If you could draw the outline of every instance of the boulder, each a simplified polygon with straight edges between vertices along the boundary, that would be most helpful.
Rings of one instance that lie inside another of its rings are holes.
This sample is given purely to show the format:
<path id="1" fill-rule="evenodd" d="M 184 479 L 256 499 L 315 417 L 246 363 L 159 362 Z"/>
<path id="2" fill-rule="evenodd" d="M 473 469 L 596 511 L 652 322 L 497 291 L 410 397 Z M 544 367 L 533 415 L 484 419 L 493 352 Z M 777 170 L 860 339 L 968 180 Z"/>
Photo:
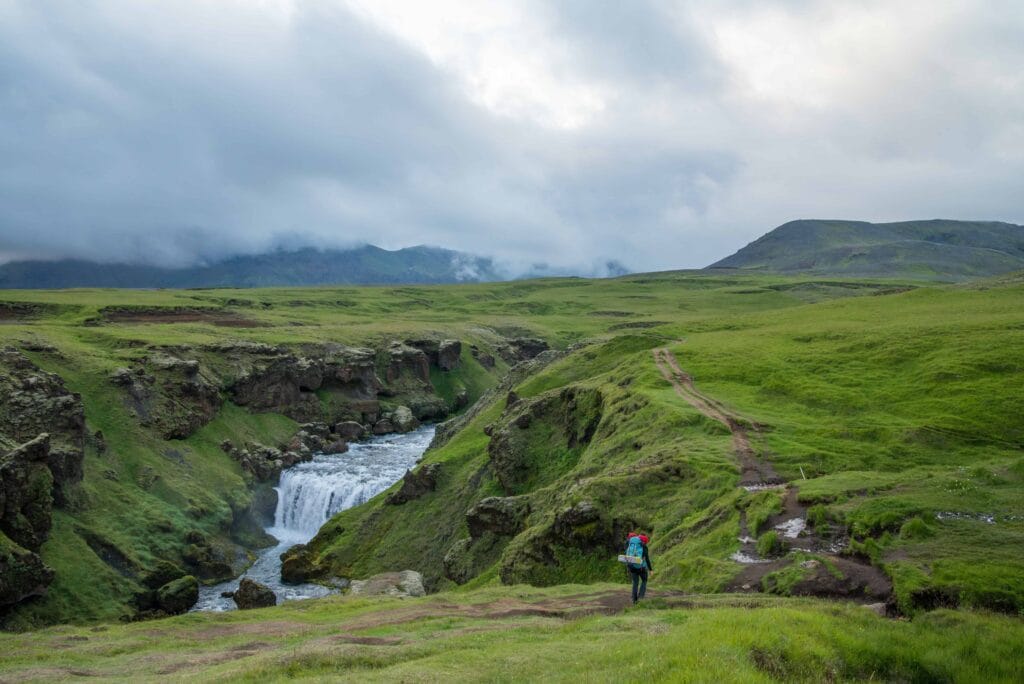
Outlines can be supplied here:
<path id="1" fill-rule="evenodd" d="M 436 489 L 438 476 L 442 467 L 440 463 L 433 463 L 421 467 L 415 472 L 410 470 L 404 475 L 400 489 L 387 497 L 385 503 L 391 505 L 401 505 L 418 498 Z"/>
<path id="2" fill-rule="evenodd" d="M 454 397 L 454 407 L 457 411 L 469 405 L 469 392 L 465 389 L 460 389 Z"/>
<path id="3" fill-rule="evenodd" d="M 382 418 L 375 423 L 373 427 L 373 434 L 378 435 L 389 434 L 395 432 L 395 427 L 391 420 L 387 418 Z"/>
<path id="4" fill-rule="evenodd" d="M 341 454 L 347 452 L 349 447 L 347 442 L 342 439 L 337 439 L 324 446 L 322 451 L 326 454 Z"/>
<path id="5" fill-rule="evenodd" d="M 159 560 L 153 567 L 141 580 L 142 584 L 151 589 L 157 589 L 186 575 L 185 571 L 178 566 L 171 562 L 166 560 Z"/>
<path id="6" fill-rule="evenodd" d="M 349 441 L 356 441 L 361 439 L 365 436 L 366 432 L 365 428 L 359 423 L 355 421 L 345 421 L 337 423 L 334 427 L 334 432 L 340 438 Z"/>
<path id="7" fill-rule="evenodd" d="M 409 408 L 405 406 L 398 406 L 392 414 L 391 421 L 398 432 L 404 433 L 409 432 L 419 427 L 420 423 Z"/>
<path id="8" fill-rule="evenodd" d="M 440 342 L 438 349 L 437 365 L 440 370 L 447 372 L 454 370 L 459 367 L 461 358 L 462 345 L 459 340 L 445 339 Z"/>
<path id="9" fill-rule="evenodd" d="M 349 593 L 354 596 L 376 596 L 417 597 L 425 595 L 421 573 L 409 570 L 398 572 L 382 573 L 363 580 L 352 580 L 350 586 Z"/>
<path id="10" fill-rule="evenodd" d="M 281 570 L 281 580 L 288 584 L 301 584 L 317 577 L 316 570 L 311 561 L 309 548 L 304 544 L 298 544 L 291 547 L 281 554 L 280 559 L 282 563 Z"/>
<path id="11" fill-rule="evenodd" d="M 269 607 L 276 605 L 277 599 L 272 589 L 260 583 L 248 578 L 243 578 L 240 583 L 238 590 L 233 593 L 233 599 L 240 610 Z"/>
<path id="12" fill-rule="evenodd" d="M 515 497 L 487 497 L 474 505 L 466 512 L 466 518 L 471 538 L 481 538 L 486 531 L 497 535 L 514 536 L 523 529 L 525 521 L 530 512 L 530 504 L 526 497 L 519 496 Z"/>
<path id="13" fill-rule="evenodd" d="M 198 600 L 199 592 L 198 580 L 193 576 L 187 575 L 162 585 L 157 591 L 157 604 L 161 610 L 172 615 L 181 614 L 186 612 L 193 607 Z"/>

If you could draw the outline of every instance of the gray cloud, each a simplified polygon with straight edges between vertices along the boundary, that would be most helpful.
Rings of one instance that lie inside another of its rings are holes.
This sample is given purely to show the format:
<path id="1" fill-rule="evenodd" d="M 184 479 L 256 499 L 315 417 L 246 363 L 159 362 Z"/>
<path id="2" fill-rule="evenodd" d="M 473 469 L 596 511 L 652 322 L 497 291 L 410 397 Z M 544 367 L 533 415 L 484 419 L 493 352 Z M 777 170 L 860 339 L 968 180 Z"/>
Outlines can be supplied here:
<path id="1" fill-rule="evenodd" d="M 612 258 L 638 269 L 693 267 L 712 262 L 785 220 L 810 216 L 877 220 L 936 217 L 1024 220 L 1024 76 L 1024 12 L 1013 3 L 964 2 L 930 14 L 933 4 L 862 3 L 844 9 L 834 3 L 508 2 L 537 32 L 536 54 L 510 53 L 508 68 L 533 63 L 536 84 L 505 77 L 500 63 L 486 74 L 466 74 L 401 32 L 339 2 L 244 3 L 0 0 L 0 257 L 66 256 L 180 265 L 283 246 L 343 246 L 366 241 L 389 248 L 426 243 L 491 255 L 515 269 L 543 262 L 593 271 Z M 568 127 L 482 103 L 472 89 L 488 87 L 491 76 L 504 88 L 490 102 L 516 92 L 550 106 L 582 111 Z M 501 36 L 481 35 L 466 41 L 471 58 Z"/>

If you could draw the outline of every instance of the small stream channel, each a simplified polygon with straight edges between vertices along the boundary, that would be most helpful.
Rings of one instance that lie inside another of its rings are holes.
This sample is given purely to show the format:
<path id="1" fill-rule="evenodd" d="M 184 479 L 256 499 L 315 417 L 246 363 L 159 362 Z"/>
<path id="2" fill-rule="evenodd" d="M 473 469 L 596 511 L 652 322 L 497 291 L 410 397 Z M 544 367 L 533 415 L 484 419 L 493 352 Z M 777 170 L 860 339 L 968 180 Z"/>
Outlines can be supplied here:
<path id="1" fill-rule="evenodd" d="M 280 542 L 275 546 L 261 551 L 256 561 L 241 577 L 215 585 L 201 587 L 199 599 L 192 611 L 222 611 L 235 609 L 234 600 L 220 596 L 224 592 L 234 591 L 242 577 L 248 577 L 270 587 L 277 596 L 278 602 L 324 596 L 334 591 L 319 584 L 286 585 L 282 583 L 280 555 L 293 545 L 308 542 L 328 519 L 338 512 L 365 502 L 400 479 L 408 469 L 412 468 L 428 447 L 434 435 L 434 425 L 426 425 L 410 433 L 379 436 L 364 442 L 351 444 L 348 452 L 341 454 L 317 454 L 311 461 L 299 464 L 283 472 L 278 487 L 278 501 L 274 525 L 266 530 Z"/>

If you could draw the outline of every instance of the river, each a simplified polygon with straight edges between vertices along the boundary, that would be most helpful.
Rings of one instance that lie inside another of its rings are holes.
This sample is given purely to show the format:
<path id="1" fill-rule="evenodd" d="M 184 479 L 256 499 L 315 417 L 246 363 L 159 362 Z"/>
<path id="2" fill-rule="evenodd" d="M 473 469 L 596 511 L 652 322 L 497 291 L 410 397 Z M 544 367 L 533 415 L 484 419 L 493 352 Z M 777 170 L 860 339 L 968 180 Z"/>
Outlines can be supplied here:
<path id="1" fill-rule="evenodd" d="M 234 591 L 242 577 L 248 577 L 270 587 L 276 594 L 278 602 L 324 596 L 334 591 L 319 584 L 286 585 L 280 581 L 281 554 L 294 545 L 308 542 L 328 519 L 338 512 L 365 502 L 400 479 L 408 469 L 413 467 L 429 445 L 434 435 L 434 425 L 426 425 L 410 433 L 379 436 L 364 442 L 351 444 L 348 452 L 341 454 L 317 454 L 311 461 L 294 466 L 281 474 L 274 525 L 266 530 L 279 541 L 276 546 L 261 551 L 256 561 L 241 577 L 216 585 L 200 587 L 200 597 L 192 611 L 222 611 L 235 609 L 234 600 L 220 596 L 224 592 Z"/>

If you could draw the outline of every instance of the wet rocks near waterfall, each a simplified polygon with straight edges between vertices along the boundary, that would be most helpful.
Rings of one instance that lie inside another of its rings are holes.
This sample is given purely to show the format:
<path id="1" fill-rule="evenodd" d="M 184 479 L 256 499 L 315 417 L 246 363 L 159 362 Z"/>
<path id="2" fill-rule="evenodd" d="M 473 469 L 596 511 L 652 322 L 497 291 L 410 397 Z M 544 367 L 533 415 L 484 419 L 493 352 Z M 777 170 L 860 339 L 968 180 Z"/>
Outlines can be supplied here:
<path id="1" fill-rule="evenodd" d="M 420 426 L 420 421 L 409 407 L 405 406 L 398 406 L 392 411 L 384 413 L 381 417 L 374 425 L 372 431 L 376 435 L 381 435 L 393 433 L 407 433 L 412 431 Z"/>
<path id="2" fill-rule="evenodd" d="M 403 478 L 401 488 L 387 497 L 385 503 L 391 505 L 401 505 L 418 498 L 436 489 L 438 476 L 442 467 L 440 463 L 432 463 L 421 467 L 416 471 L 408 470 Z"/>
<path id="3" fill-rule="evenodd" d="M 221 443 L 221 449 L 235 460 L 248 475 L 256 482 L 276 482 L 282 471 L 297 464 L 311 460 L 314 453 L 340 454 L 349 450 L 348 441 L 324 423 L 307 423 L 286 443 L 277 448 L 257 443 L 251 443 L 238 448 L 228 439 Z M 346 424 L 340 422 L 335 429 Z"/>
<path id="4" fill-rule="evenodd" d="M 276 597 L 273 591 L 265 585 L 248 578 L 243 578 L 240 583 L 239 587 L 232 595 L 233 600 L 240 610 L 270 607 L 276 605 L 277 601 Z"/>
<path id="5" fill-rule="evenodd" d="M 341 439 L 349 441 L 356 441 L 365 437 L 367 431 L 363 425 L 355 421 L 344 421 L 337 423 L 334 427 L 334 433 Z"/>
<path id="6" fill-rule="evenodd" d="M 426 594 L 423 584 L 423 579 L 420 573 L 411 570 L 383 573 L 362 580 L 352 580 L 349 589 L 350 596 L 390 596 L 403 598 L 410 597 L 420 597 Z"/>
<path id="7" fill-rule="evenodd" d="M 392 415 L 391 419 L 397 431 L 402 433 L 409 432 L 419 427 L 419 421 L 408 407 L 404 406 L 400 406 L 395 409 Z"/>

